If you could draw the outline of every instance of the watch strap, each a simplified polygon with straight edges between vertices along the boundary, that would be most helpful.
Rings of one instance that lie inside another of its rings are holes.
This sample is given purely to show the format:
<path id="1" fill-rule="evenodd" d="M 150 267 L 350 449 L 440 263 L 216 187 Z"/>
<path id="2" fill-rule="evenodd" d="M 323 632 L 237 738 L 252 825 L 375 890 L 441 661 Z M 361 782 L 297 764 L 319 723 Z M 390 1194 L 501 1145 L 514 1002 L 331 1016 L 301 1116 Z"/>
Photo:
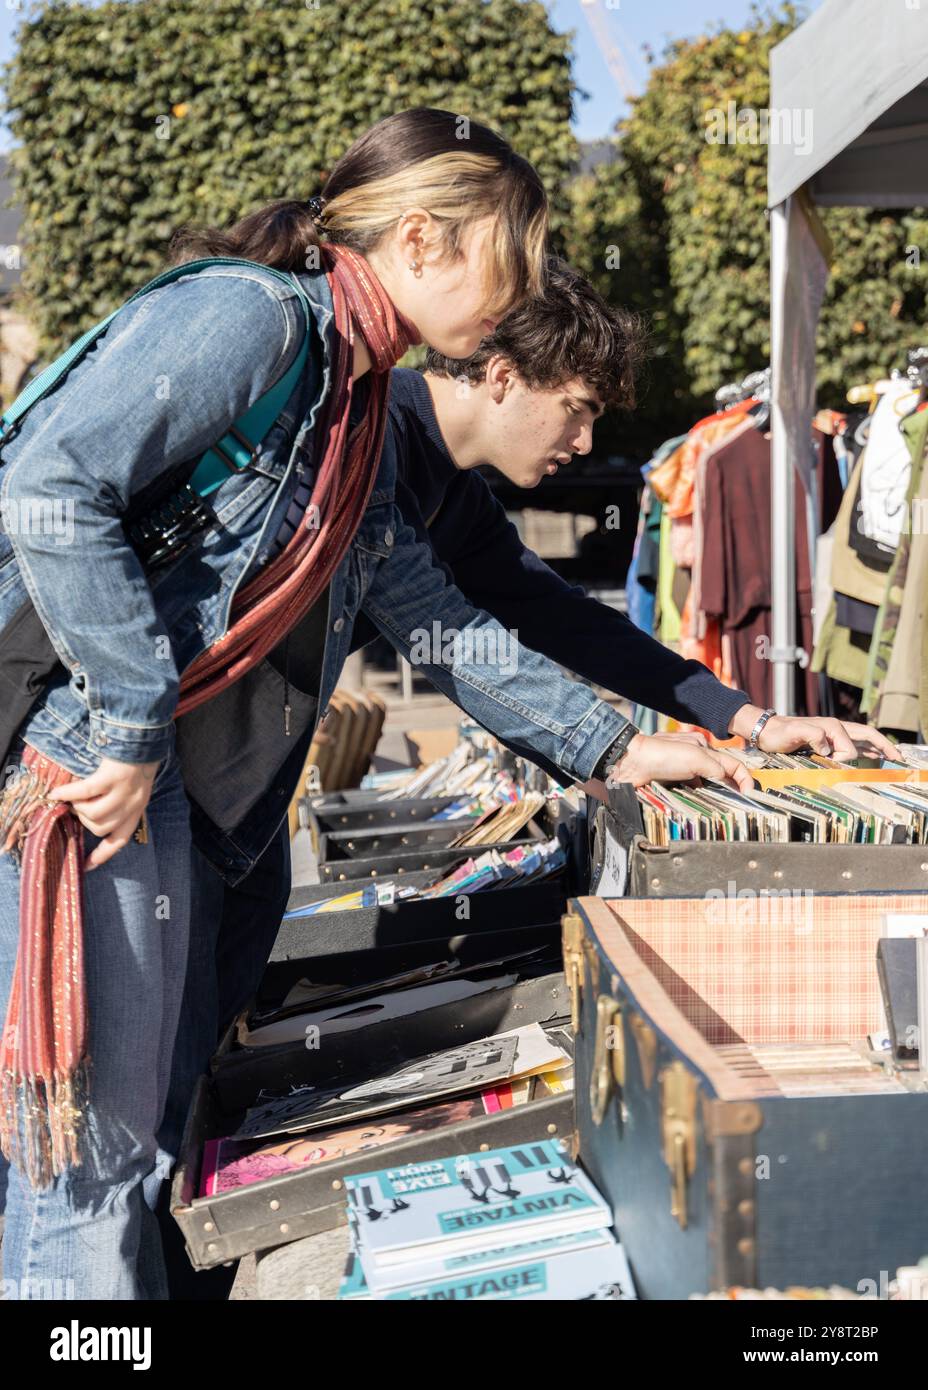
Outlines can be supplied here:
<path id="1" fill-rule="evenodd" d="M 632 739 L 640 732 L 639 728 L 629 721 L 606 751 L 601 756 L 597 763 L 592 775 L 594 779 L 605 780 L 608 770 L 625 754 Z"/>

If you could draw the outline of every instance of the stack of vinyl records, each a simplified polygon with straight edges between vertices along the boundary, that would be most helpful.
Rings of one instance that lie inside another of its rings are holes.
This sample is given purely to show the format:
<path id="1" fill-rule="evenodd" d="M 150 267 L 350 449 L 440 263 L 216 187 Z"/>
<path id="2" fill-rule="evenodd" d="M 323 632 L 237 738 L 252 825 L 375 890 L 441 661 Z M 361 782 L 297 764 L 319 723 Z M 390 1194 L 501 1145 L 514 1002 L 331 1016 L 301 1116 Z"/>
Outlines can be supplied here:
<path id="1" fill-rule="evenodd" d="M 761 787 L 745 794 L 711 779 L 698 786 L 667 786 L 655 782 L 637 791 L 645 833 L 653 845 L 666 846 L 681 840 L 753 841 L 763 843 L 789 843 L 883 845 L 928 845 L 928 779 L 928 775 L 902 762 L 874 768 L 853 767 L 826 758 L 774 754 L 750 769 Z"/>
<path id="2" fill-rule="evenodd" d="M 345 1220 L 343 1178 L 369 1161 L 394 1166 L 527 1142 L 538 1135 L 568 1136 L 573 1124 L 573 1076 L 569 1002 L 558 948 L 547 946 L 476 966 L 441 959 L 385 977 L 364 976 L 362 960 L 317 968 L 276 1005 L 259 1005 L 242 1017 L 198 1087 L 172 1189 L 172 1211 L 183 1231 L 193 1265 L 200 1269 L 334 1227 Z M 355 982 L 344 976 L 353 967 Z"/>
<path id="3" fill-rule="evenodd" d="M 486 797 L 493 793 L 498 773 L 504 773 L 516 784 L 531 790 L 548 790 L 560 787 L 540 769 L 508 751 L 490 734 L 478 726 L 463 720 L 459 727 L 460 741 L 451 753 L 424 766 L 368 775 L 362 780 L 362 790 L 373 790 L 383 800 L 443 794 L 457 796 Z"/>
<path id="4" fill-rule="evenodd" d="M 566 856 L 556 837 L 531 847 L 519 845 L 509 851 L 489 850 L 475 857 L 466 857 L 459 866 L 449 871 L 430 870 L 431 878 L 419 884 L 410 882 L 410 876 L 366 881 L 359 887 L 288 909 L 283 919 L 287 921 L 333 912 L 351 911 L 390 905 L 401 902 L 421 901 L 475 893 L 506 885 L 525 885 L 557 873 L 565 868 Z"/>
<path id="5" fill-rule="evenodd" d="M 566 802 L 547 801 L 539 792 L 531 794 L 467 823 L 426 818 L 383 822 L 380 811 L 348 829 L 331 830 L 338 821 L 355 818 L 355 812 L 317 819 L 319 883 L 294 887 L 269 965 L 322 955 L 445 940 L 469 933 L 487 934 L 488 958 L 501 953 L 492 936 L 525 928 L 556 927 L 570 891 L 582 881 L 576 858 L 578 841 L 586 848 L 586 830 Z"/>
<path id="6" fill-rule="evenodd" d="M 381 875 L 392 870 L 392 856 L 400 857 L 396 872 L 462 861 L 467 853 L 454 855 L 456 849 L 544 840 L 551 832 L 546 830 L 558 816 L 547 815 L 549 797 L 540 792 L 527 791 L 503 777 L 488 795 L 480 799 L 416 798 L 360 807 L 311 807 L 310 830 L 322 881 Z M 329 875 L 322 873 L 323 867 L 338 862 L 340 866 Z M 444 860 L 435 856 L 437 850 L 448 850 Z M 574 815 L 574 802 L 565 803 Z"/>
<path id="7" fill-rule="evenodd" d="M 339 1296 L 345 1299 L 440 1301 L 535 1300 L 622 1300 L 636 1297 L 624 1252 L 611 1233 L 612 1213 L 587 1176 L 572 1163 L 563 1143 L 539 1140 L 508 1147 L 356 1173 L 345 1180 L 353 1248 Z"/>
<path id="8" fill-rule="evenodd" d="M 302 955 L 450 938 L 477 930 L 491 934 L 515 929 L 556 925 L 570 891 L 585 891 L 589 881 L 585 799 L 576 789 L 563 790 L 537 770 L 527 778 L 518 759 L 502 766 L 502 749 L 488 747 L 489 735 L 478 740 L 467 734 L 452 755 L 414 773 L 415 784 L 387 790 L 310 799 L 306 806 L 320 882 L 294 888 L 271 964 Z M 498 945 L 488 940 L 489 954 L 500 954 Z M 472 912 L 463 899 L 481 900 Z"/>
<path id="9" fill-rule="evenodd" d="M 208 1144 L 202 1184 L 204 1195 L 256 1180 L 255 1173 L 266 1166 L 242 1151 L 249 1148 L 264 1153 L 273 1137 L 301 1135 L 310 1143 L 309 1153 L 289 1154 L 289 1169 L 320 1160 L 315 1156 L 323 1151 L 329 1158 L 378 1147 L 382 1138 L 373 1117 L 388 1130 L 424 1133 L 452 1120 L 492 1113 L 530 1102 L 535 1078 L 540 1077 L 551 1094 L 561 1094 L 573 1085 L 568 1041 L 559 1026 L 546 1031 L 538 1022 L 423 1056 L 393 1067 L 374 1067 L 374 1076 L 356 1085 L 334 1080 L 291 1088 L 284 1095 L 263 1089 L 231 1139 Z M 318 1018 L 317 1029 L 329 1028 L 333 1038 L 344 1021 L 354 1022 L 354 1013 L 346 1001 L 340 1007 L 320 1008 L 298 1018 Z M 345 1139 L 334 1143 L 336 1133 L 344 1139 L 346 1126 L 359 1125 L 357 1146 Z M 422 999 L 411 989 L 407 991 L 406 1008 L 421 1007 Z M 260 1041 L 261 1032 L 279 1036 L 286 1030 L 267 1025 L 251 1037 Z M 371 1131 L 363 1141 L 362 1130 Z"/>
<path id="10" fill-rule="evenodd" d="M 429 1161 L 462 1152 L 570 1134 L 573 1111 L 569 1008 L 560 947 L 560 924 L 568 889 L 568 836 L 583 798 L 560 794 L 543 774 L 527 776 L 483 744 L 464 739 L 465 750 L 419 795 L 397 797 L 350 791 L 311 800 L 321 870 L 338 865 L 341 877 L 295 890 L 258 992 L 220 1045 L 197 1091 L 172 1189 L 172 1208 L 195 1268 L 206 1268 L 324 1230 L 344 1221 L 344 1176 L 358 1165 L 359 1150 L 377 1151 L 377 1162 Z"/>
<path id="11" fill-rule="evenodd" d="M 837 894 L 871 892 L 924 892 L 928 886 L 928 769 L 907 750 L 900 749 L 898 761 L 845 763 L 819 756 L 739 753 L 756 783 L 747 793 L 713 780 L 673 785 L 654 782 L 636 790 L 627 784 L 609 788 L 608 805 L 597 807 L 590 820 L 590 891 L 601 897 L 689 897 L 722 891 L 747 894 L 804 890 Z"/>

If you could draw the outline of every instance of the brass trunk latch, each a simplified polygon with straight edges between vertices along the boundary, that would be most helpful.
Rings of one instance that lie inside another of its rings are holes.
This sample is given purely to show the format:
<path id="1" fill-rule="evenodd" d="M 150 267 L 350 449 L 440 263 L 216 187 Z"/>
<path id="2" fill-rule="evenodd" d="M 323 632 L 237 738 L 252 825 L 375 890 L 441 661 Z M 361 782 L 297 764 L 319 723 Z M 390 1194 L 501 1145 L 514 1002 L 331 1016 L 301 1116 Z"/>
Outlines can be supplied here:
<path id="1" fill-rule="evenodd" d="M 654 1080 L 657 1058 L 657 1038 L 654 1031 L 638 1013 L 632 1013 L 629 1020 L 632 1034 L 636 1043 L 643 1084 L 646 1090 L 650 1090 Z"/>
<path id="2" fill-rule="evenodd" d="M 571 1027 L 575 1035 L 579 1033 L 580 1025 L 580 1011 L 583 976 L 583 920 L 576 914 L 570 913 L 562 916 L 562 945 L 565 974 L 570 996 L 571 1014 Z"/>
<path id="3" fill-rule="evenodd" d="M 671 1215 L 677 1219 L 682 1229 L 686 1229 L 688 1224 L 687 1201 L 687 1183 L 696 1166 L 696 1119 L 698 1084 L 695 1076 L 679 1061 L 675 1061 L 660 1073 L 661 1097 L 661 1121 L 663 1156 L 671 1174 Z"/>
<path id="4" fill-rule="evenodd" d="M 621 1009 L 616 1000 L 606 995 L 601 995 L 597 1000 L 595 1041 L 590 1083 L 590 1101 L 592 1120 L 598 1127 L 605 1116 L 613 1089 L 617 1089 L 621 1101 L 625 1080 L 625 1044 Z"/>

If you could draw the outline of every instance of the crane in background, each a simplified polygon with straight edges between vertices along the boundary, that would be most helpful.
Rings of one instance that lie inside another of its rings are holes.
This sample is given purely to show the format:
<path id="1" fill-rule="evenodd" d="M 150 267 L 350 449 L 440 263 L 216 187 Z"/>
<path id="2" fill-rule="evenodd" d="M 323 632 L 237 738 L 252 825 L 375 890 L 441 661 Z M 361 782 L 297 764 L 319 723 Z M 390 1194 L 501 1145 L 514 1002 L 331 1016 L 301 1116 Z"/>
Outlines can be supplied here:
<path id="1" fill-rule="evenodd" d="M 614 9 L 608 12 L 604 0 L 581 0 L 581 5 L 586 17 L 592 34 L 613 79 L 624 101 L 629 102 L 637 93 L 635 80 L 620 45 Z"/>

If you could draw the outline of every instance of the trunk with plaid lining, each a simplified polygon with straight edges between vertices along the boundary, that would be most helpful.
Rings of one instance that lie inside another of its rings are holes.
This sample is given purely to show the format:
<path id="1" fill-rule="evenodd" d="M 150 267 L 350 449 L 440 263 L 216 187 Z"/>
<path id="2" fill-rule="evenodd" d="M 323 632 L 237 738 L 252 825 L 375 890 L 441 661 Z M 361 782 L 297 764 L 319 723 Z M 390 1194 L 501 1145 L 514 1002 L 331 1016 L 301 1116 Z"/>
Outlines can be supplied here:
<path id="1" fill-rule="evenodd" d="M 564 922 L 565 961 L 576 1030 L 576 1112 L 580 1158 L 611 1205 L 641 1298 L 674 1299 L 731 1287 L 841 1286 L 854 1290 L 928 1254 L 928 1204 L 925 1200 L 925 1155 L 928 1150 L 928 1096 L 915 1071 L 898 1070 L 868 1048 L 867 1036 L 885 1028 L 875 954 L 885 912 L 918 913 L 928 907 L 924 894 L 816 895 L 800 900 L 701 898 L 571 900 Z"/>

